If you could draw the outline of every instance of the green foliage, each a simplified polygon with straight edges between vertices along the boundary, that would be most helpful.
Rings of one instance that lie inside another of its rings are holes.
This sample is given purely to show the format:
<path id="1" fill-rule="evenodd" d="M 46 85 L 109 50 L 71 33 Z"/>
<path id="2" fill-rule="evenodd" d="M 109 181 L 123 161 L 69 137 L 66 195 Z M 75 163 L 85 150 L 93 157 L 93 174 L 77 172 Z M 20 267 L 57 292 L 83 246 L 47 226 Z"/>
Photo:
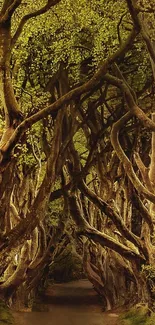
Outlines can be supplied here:
<path id="1" fill-rule="evenodd" d="M 0 138 L 3 132 L 4 125 L 4 121 L 0 115 Z"/>
<path id="2" fill-rule="evenodd" d="M 63 208 L 62 201 L 61 197 L 60 199 L 50 202 L 49 201 L 48 210 L 48 224 L 51 226 L 58 226 L 60 214 L 64 212 L 62 210 Z"/>
<path id="3" fill-rule="evenodd" d="M 18 144 L 18 149 L 21 149 L 20 159 L 19 160 L 19 164 L 23 165 L 24 164 L 29 166 L 30 167 L 34 166 L 34 165 L 36 162 L 34 157 L 31 151 L 30 153 L 29 150 L 26 144 L 25 144 L 21 146 L 19 145 Z"/>
<path id="4" fill-rule="evenodd" d="M 0 324 L 3 325 L 9 325 L 14 324 L 14 320 L 9 308 L 7 307 L 3 301 L 0 301 Z"/>
<path id="5" fill-rule="evenodd" d="M 87 142 L 82 129 L 80 129 L 75 135 L 73 139 L 75 147 L 75 148 L 78 152 L 81 159 L 81 163 L 84 164 L 86 160 L 88 155 Z"/>
<path id="6" fill-rule="evenodd" d="M 154 325 L 155 323 L 155 314 L 152 314 L 150 318 L 147 319 L 146 324 L 147 325 Z"/>
<path id="7" fill-rule="evenodd" d="M 22 144 L 18 144 L 17 147 L 19 154 L 19 165 L 25 165 L 30 167 L 31 168 L 36 166 L 40 163 L 44 162 L 45 158 L 45 155 L 42 149 L 42 122 L 39 122 L 32 126 L 31 130 L 27 131 L 26 137 L 26 143 Z"/>
<path id="8" fill-rule="evenodd" d="M 59 221 L 60 217 L 63 213 L 64 204 L 63 203 L 63 198 L 59 198 L 59 199 L 52 201 L 49 202 L 48 206 L 48 210 L 47 214 L 48 218 L 48 222 L 49 226 L 58 226 Z M 53 190 L 54 191 L 60 188 L 60 181 L 59 178 L 56 182 L 54 187 Z"/>
<path id="9" fill-rule="evenodd" d="M 16 90 L 17 97 L 20 97 L 20 102 L 23 112 L 27 114 L 34 110 L 38 110 L 49 103 L 50 97 L 49 93 L 45 91 L 49 81 L 59 69 L 60 64 L 64 62 L 68 70 L 69 76 L 69 82 L 71 86 L 76 83 L 85 81 L 105 58 L 118 49 L 120 41 L 124 41 L 132 28 L 131 17 L 127 13 L 126 2 L 121 0 L 121 7 L 118 1 L 93 0 L 89 1 L 85 0 L 62 0 L 58 5 L 53 7 L 50 11 L 45 14 L 29 20 L 26 24 L 22 33 L 13 51 L 12 58 L 12 70 L 14 86 Z M 122 71 L 126 73 L 127 80 L 136 91 L 140 91 L 144 86 L 147 80 L 151 78 L 150 60 L 145 46 L 139 37 L 131 50 L 126 54 L 121 67 Z M 15 31 L 17 24 L 22 16 L 30 11 L 37 9 L 46 3 L 46 1 L 33 2 L 29 0 L 18 8 L 15 19 L 13 21 L 13 31 Z M 125 72 L 132 70 L 132 73 Z"/>
<path id="10" fill-rule="evenodd" d="M 155 265 L 143 265 L 142 272 L 142 274 L 144 274 L 146 278 L 151 290 L 154 297 L 155 297 Z M 155 303 L 154 306 L 155 308 Z"/>
<path id="11" fill-rule="evenodd" d="M 155 315 L 153 312 L 150 317 L 149 315 L 148 317 L 148 308 L 145 306 L 137 306 L 135 307 L 134 307 L 129 311 L 124 314 L 120 317 L 120 325 L 154 325 L 155 323 Z"/>
<path id="12" fill-rule="evenodd" d="M 154 280 L 155 278 L 155 266 L 153 265 L 143 265 L 142 271 L 146 276 L 146 277 L 151 279 Z"/>
<path id="13" fill-rule="evenodd" d="M 45 86 L 49 76 L 54 74 L 58 69 L 60 63 L 65 62 L 70 70 L 70 77 L 73 83 L 79 81 L 81 72 L 80 69 L 81 62 L 90 57 L 90 65 L 97 66 L 101 60 L 105 59 L 105 57 L 118 48 L 119 44 L 117 32 L 117 26 L 126 9 L 125 1 L 118 7 L 118 1 L 92 1 L 80 0 L 76 1 L 70 0 L 62 0 L 58 5 L 44 15 L 31 19 L 26 25 L 13 53 L 15 71 L 18 79 L 17 83 L 18 87 L 22 85 L 27 74 L 30 84 L 27 84 L 27 89 L 31 88 L 30 85 L 39 90 L 40 86 Z M 28 2 L 23 13 L 19 9 L 19 14 L 27 13 L 30 7 Z M 124 27 L 122 29 L 122 39 L 127 35 L 126 31 Z"/>

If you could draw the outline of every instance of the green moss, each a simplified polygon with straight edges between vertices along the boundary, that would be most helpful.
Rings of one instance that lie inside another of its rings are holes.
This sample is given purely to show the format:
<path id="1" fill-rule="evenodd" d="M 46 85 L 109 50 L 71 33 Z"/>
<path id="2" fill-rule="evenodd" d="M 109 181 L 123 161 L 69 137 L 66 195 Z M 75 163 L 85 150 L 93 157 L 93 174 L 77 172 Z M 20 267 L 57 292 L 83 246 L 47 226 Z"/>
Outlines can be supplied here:
<path id="1" fill-rule="evenodd" d="M 151 317 L 147 319 L 146 325 L 154 325 L 155 323 L 155 313 L 154 313 L 150 316 Z"/>
<path id="2" fill-rule="evenodd" d="M 154 325 L 155 323 L 155 315 L 153 312 L 149 317 L 148 314 L 148 308 L 145 306 L 135 306 L 129 311 L 123 314 L 120 318 L 120 325 Z"/>
<path id="3" fill-rule="evenodd" d="M 9 324 L 7 325 L 13 324 L 11 325 L 15 324 L 14 321 L 14 319 L 9 308 L 7 307 L 3 301 L 0 301 L 0 323 L 1 325 L 5 325 Z"/>

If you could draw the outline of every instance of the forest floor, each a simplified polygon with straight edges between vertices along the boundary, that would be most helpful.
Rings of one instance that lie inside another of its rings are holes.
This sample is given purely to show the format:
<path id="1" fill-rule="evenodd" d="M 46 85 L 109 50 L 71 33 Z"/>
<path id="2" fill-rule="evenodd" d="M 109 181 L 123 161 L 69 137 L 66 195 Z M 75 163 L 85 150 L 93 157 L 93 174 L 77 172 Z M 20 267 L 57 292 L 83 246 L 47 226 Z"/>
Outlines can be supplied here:
<path id="1" fill-rule="evenodd" d="M 34 312 L 23 312 L 15 313 L 15 317 L 17 325 L 60 325 L 87 325 L 118 325 L 118 319 L 119 313 L 115 312 L 104 312 L 100 301 L 90 282 L 87 280 L 79 280 L 61 284 L 56 284 L 49 286 L 43 298 L 43 304 L 40 309 L 44 306 L 43 312 L 32 311 Z M 37 307 L 39 311 L 39 306 L 37 306 Z"/>

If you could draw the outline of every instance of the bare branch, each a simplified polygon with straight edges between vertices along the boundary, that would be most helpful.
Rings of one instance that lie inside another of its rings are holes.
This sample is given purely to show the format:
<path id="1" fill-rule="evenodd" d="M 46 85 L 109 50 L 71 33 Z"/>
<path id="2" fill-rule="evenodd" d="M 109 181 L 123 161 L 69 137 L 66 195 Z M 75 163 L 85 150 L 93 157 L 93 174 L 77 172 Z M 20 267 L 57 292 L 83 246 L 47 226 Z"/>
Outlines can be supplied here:
<path id="1" fill-rule="evenodd" d="M 95 242 L 100 244 L 103 248 L 107 247 L 118 253 L 125 258 L 130 261 L 139 261 L 144 264 L 145 262 L 145 261 L 144 257 L 139 254 L 135 251 L 120 243 L 113 238 L 109 236 L 102 232 L 102 233 L 94 228 L 92 227 L 88 227 L 90 228 L 87 228 L 82 231 L 78 234 L 84 235 L 91 239 Z"/>
<path id="2" fill-rule="evenodd" d="M 139 12 L 137 7 L 136 9 L 133 5 L 133 4 L 132 0 L 126 0 L 129 11 L 134 24 L 136 29 L 138 30 L 136 31 L 140 31 L 141 27 L 140 24 L 139 19 L 137 19 L 137 13 Z"/>
<path id="3" fill-rule="evenodd" d="M 142 214 L 143 218 L 148 225 L 150 230 L 150 233 L 153 234 L 154 232 L 154 226 L 151 214 L 149 212 L 138 195 L 135 192 L 134 194 L 136 199 L 134 201 L 135 206 Z"/>
<path id="4" fill-rule="evenodd" d="M 109 74 L 104 75 L 104 79 L 113 85 L 114 85 L 122 90 L 125 95 L 128 106 L 132 115 L 134 115 L 141 121 L 143 125 L 149 129 L 151 131 L 155 132 L 155 122 L 154 122 L 149 118 L 147 116 L 137 104 L 131 92 L 131 91 L 126 82 Z"/>
<path id="5" fill-rule="evenodd" d="M 153 190 L 149 177 L 149 168 L 146 167 L 142 161 L 140 155 L 137 153 L 135 153 L 134 156 L 134 158 L 138 168 L 139 169 L 142 176 L 144 182 L 148 190 L 152 192 Z"/>
<path id="6" fill-rule="evenodd" d="M 143 195 L 152 202 L 155 203 L 155 195 L 146 188 L 144 186 L 140 181 L 135 172 L 133 168 L 132 164 L 126 155 L 120 144 L 119 139 L 119 133 L 121 129 L 127 122 L 130 118 L 131 118 L 132 114 L 131 112 L 128 112 L 115 123 L 114 124 L 112 128 L 111 135 L 111 142 L 116 153 L 122 163 L 125 170 L 130 180 L 135 188 L 137 189 L 138 193 Z"/>
<path id="7" fill-rule="evenodd" d="M 142 250 L 141 242 L 140 242 L 139 238 L 132 233 L 130 231 L 125 225 L 122 218 L 118 215 L 110 205 L 105 202 L 91 190 L 90 190 L 84 182 L 85 181 L 82 181 L 79 186 L 80 190 L 87 196 L 89 200 L 95 204 L 101 211 L 105 213 L 105 215 L 109 217 L 117 228 L 126 239 L 130 241 L 137 247 L 141 250 Z"/>
<path id="8" fill-rule="evenodd" d="M 126 11 L 121 17 L 117 25 L 117 28 L 118 40 L 121 45 L 122 39 L 121 41 L 120 27 L 124 17 L 128 14 L 127 13 Z"/>
<path id="9" fill-rule="evenodd" d="M 138 253 L 136 249 L 134 250 L 133 250 L 122 244 L 117 241 L 113 238 L 104 233 L 97 230 L 93 227 L 91 227 L 84 217 L 81 210 L 79 206 L 75 195 L 74 194 L 68 197 L 71 215 L 78 226 L 78 227 L 82 228 L 78 231 L 78 235 L 83 235 L 91 239 L 95 242 L 100 244 L 102 247 L 106 247 L 110 248 L 116 252 L 123 256 L 130 261 L 135 260 L 133 261 L 137 260 L 140 261 L 144 263 L 145 259 L 145 258 Z"/>

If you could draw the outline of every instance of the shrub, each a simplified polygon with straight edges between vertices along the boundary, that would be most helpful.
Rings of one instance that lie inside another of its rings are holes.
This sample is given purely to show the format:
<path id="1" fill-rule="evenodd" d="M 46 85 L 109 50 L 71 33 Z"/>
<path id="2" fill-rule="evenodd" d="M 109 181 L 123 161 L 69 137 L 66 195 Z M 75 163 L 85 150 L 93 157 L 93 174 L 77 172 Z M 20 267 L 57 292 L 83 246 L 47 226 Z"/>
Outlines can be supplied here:
<path id="1" fill-rule="evenodd" d="M 13 325 L 14 323 L 14 319 L 11 313 L 9 308 L 7 307 L 3 301 L 0 301 L 0 324 L 3 325 Z"/>
<path id="2" fill-rule="evenodd" d="M 155 313 L 152 313 L 149 317 L 148 314 L 148 308 L 147 306 L 137 305 L 136 306 L 132 308 L 132 309 L 125 313 L 120 317 L 120 325 L 154 325 L 155 323 Z"/>

